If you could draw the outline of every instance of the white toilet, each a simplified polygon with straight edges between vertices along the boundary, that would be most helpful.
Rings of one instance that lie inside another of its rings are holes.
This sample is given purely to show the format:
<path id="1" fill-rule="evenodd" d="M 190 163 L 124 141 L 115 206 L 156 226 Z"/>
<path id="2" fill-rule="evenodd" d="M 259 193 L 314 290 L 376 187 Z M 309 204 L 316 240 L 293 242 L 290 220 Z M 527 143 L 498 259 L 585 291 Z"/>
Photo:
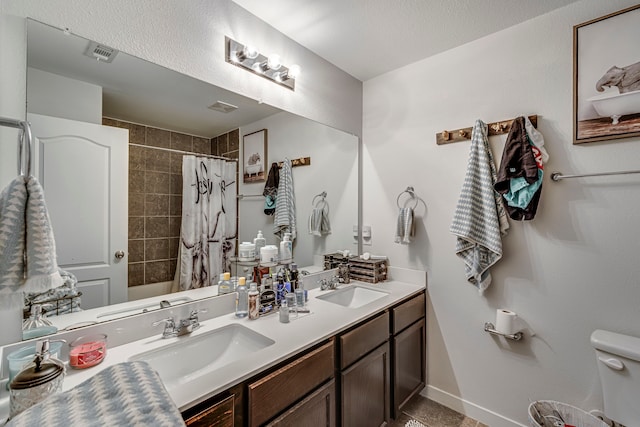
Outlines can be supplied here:
<path id="1" fill-rule="evenodd" d="M 640 427 L 640 338 L 601 330 L 596 330 L 592 333 L 590 341 L 596 352 L 599 375 L 601 380 L 604 400 L 604 415 L 614 421 L 627 427 Z"/>

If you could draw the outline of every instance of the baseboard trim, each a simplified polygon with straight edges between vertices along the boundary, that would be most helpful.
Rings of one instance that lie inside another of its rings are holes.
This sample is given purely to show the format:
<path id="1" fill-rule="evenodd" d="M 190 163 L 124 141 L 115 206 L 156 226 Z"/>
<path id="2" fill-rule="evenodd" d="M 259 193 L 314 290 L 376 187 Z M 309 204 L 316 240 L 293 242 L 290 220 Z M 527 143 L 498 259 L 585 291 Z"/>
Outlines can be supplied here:
<path id="1" fill-rule="evenodd" d="M 519 423 L 488 409 L 473 403 L 447 392 L 429 385 L 421 391 L 421 395 L 469 417 L 479 421 L 491 427 L 531 427 L 528 425 Z M 527 410 L 526 405 L 522 411 Z"/>

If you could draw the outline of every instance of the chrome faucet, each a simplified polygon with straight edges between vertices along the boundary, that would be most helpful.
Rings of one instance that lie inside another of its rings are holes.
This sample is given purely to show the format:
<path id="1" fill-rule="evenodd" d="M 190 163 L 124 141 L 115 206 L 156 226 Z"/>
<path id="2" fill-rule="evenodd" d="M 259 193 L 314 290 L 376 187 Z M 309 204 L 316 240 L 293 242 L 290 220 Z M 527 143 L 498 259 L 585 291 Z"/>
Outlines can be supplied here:
<path id="1" fill-rule="evenodd" d="M 320 284 L 320 288 L 322 291 L 330 289 L 332 290 L 337 289 L 338 285 L 340 282 L 338 277 L 336 276 L 335 276 L 330 279 L 321 279 L 318 283 Z"/>
<path id="2" fill-rule="evenodd" d="M 158 326 L 164 322 L 165 326 L 162 334 L 162 338 L 169 338 L 189 334 L 200 327 L 198 316 L 198 312 L 206 312 L 206 309 L 202 309 L 198 310 L 192 310 L 188 318 L 180 320 L 180 321 L 177 325 L 173 317 L 169 317 L 152 323 L 152 326 Z"/>

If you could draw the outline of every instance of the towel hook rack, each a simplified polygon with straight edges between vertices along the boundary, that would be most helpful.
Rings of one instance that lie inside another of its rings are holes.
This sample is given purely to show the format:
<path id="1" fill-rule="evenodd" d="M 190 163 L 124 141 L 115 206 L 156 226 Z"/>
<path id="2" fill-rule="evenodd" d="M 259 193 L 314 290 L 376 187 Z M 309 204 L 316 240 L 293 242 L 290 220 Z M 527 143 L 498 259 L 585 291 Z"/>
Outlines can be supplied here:
<path id="1" fill-rule="evenodd" d="M 400 203 L 400 199 L 402 195 L 406 193 L 411 197 L 409 198 L 414 199 L 415 203 L 413 207 L 414 210 L 417 207 L 419 199 L 415 193 L 415 191 L 413 187 L 412 186 L 408 186 L 404 191 L 399 194 L 396 201 L 398 208 L 401 208 Z"/>

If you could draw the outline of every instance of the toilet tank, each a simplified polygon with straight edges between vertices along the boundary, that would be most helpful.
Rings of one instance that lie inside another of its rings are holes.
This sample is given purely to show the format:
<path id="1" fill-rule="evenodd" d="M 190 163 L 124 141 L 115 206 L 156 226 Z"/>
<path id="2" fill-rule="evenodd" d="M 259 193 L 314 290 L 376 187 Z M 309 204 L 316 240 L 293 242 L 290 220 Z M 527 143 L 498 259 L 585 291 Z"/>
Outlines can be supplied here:
<path id="1" fill-rule="evenodd" d="M 608 418 L 628 427 L 640 427 L 640 338 L 597 329 L 591 336 L 591 343 L 596 352 L 598 369 L 602 385 L 604 401 L 604 413 Z"/>

